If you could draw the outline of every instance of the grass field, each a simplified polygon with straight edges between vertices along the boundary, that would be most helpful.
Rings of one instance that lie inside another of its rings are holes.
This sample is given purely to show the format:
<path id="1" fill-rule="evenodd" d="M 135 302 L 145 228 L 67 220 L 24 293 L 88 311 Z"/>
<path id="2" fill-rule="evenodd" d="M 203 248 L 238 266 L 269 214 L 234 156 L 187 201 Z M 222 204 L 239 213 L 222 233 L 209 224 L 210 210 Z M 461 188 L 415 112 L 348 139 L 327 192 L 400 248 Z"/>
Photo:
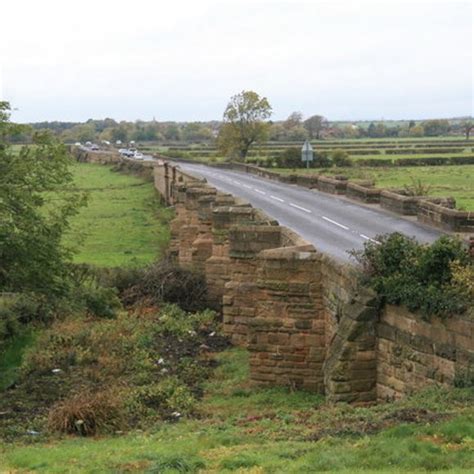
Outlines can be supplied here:
<path id="1" fill-rule="evenodd" d="M 302 392 L 292 392 L 285 389 L 252 389 L 248 383 L 248 360 L 245 350 L 232 349 L 217 355 L 220 365 L 213 379 L 207 384 L 197 419 L 183 419 L 176 423 L 162 422 L 151 431 L 91 439 L 70 438 L 42 443 L 33 441 L 29 444 L 4 445 L 0 447 L 0 471 L 52 473 L 122 473 L 129 472 L 198 473 L 238 472 L 243 473 L 386 472 L 422 472 L 434 470 L 453 473 L 472 472 L 474 468 L 474 392 L 470 389 L 431 389 L 399 402 L 363 408 L 341 404 L 334 406 L 326 403 L 321 396 Z"/>
<path id="2" fill-rule="evenodd" d="M 77 163 L 73 167 L 75 182 L 79 188 L 89 193 L 88 206 L 80 211 L 79 215 L 73 219 L 71 231 L 66 235 L 66 242 L 78 249 L 74 262 L 84 262 L 106 267 L 142 265 L 151 262 L 167 244 L 169 236 L 168 222 L 170 218 L 170 212 L 159 205 L 152 183 L 137 177 L 113 172 L 110 167 L 94 164 Z"/>
<path id="3" fill-rule="evenodd" d="M 344 175 L 351 179 L 374 180 L 376 187 L 391 188 L 401 188 L 405 185 L 411 185 L 414 180 L 418 180 L 431 187 L 428 195 L 437 196 L 451 196 L 455 198 L 458 208 L 473 211 L 474 207 L 474 166 L 470 165 L 454 166 L 434 166 L 394 168 L 390 167 L 384 168 L 358 167 L 344 168 L 332 168 L 321 170 L 319 174 L 339 174 Z M 274 169 L 284 174 L 316 174 L 315 170 L 295 169 Z"/>
<path id="4" fill-rule="evenodd" d="M 389 166 L 409 166 L 415 164 L 417 160 L 422 159 L 426 160 L 425 165 L 450 165 L 473 164 L 474 156 L 474 140 L 466 141 L 463 136 L 447 136 L 443 137 L 397 138 L 330 139 L 312 141 L 315 153 L 321 152 L 330 153 L 337 149 L 344 150 L 356 166 L 371 166 L 371 162 L 379 166 L 385 162 Z M 214 143 L 169 143 L 165 144 L 153 143 L 143 144 L 143 150 L 149 153 L 157 153 L 174 158 L 182 158 L 211 163 L 226 161 Z M 269 142 L 258 144 L 251 147 L 247 156 L 246 163 L 272 167 L 280 155 L 288 148 L 300 149 L 303 141 L 283 142 Z"/>

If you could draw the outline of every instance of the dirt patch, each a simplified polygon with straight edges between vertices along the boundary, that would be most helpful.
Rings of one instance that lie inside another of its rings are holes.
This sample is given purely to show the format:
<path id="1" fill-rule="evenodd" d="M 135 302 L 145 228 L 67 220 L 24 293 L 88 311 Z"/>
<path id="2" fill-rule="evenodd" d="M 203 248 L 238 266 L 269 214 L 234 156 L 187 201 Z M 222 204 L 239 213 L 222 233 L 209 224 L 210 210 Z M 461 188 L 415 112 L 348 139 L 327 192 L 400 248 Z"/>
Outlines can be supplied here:
<path id="1" fill-rule="evenodd" d="M 390 428 L 404 423 L 423 424 L 438 422 L 447 419 L 451 415 L 444 413 L 437 413 L 421 408 L 404 408 L 392 412 L 383 416 L 377 420 L 341 420 L 337 422 L 337 426 L 329 428 L 322 428 L 317 430 L 307 437 L 306 439 L 310 441 L 317 441 L 323 438 L 330 437 L 358 437 L 366 435 L 371 435 Z"/>

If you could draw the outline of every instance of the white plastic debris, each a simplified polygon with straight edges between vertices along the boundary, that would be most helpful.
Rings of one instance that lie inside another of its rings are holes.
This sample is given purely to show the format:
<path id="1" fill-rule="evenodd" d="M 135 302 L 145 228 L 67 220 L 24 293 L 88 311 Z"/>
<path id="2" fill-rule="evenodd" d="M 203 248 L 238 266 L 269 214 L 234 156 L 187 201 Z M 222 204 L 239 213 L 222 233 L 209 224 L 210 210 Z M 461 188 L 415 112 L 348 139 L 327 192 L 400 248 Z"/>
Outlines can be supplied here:
<path id="1" fill-rule="evenodd" d="M 61 373 L 62 371 L 61 369 L 57 368 L 53 369 L 52 368 L 52 373 L 55 374 Z"/>

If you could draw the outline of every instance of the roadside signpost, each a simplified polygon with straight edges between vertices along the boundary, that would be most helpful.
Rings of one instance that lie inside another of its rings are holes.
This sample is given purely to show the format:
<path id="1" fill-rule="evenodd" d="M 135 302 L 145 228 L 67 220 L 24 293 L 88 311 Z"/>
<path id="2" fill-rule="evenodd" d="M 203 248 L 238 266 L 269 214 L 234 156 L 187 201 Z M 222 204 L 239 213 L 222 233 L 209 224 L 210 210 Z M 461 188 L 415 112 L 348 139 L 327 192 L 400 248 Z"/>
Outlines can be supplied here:
<path id="1" fill-rule="evenodd" d="M 309 165 L 312 160 L 313 162 L 313 150 L 311 145 L 309 141 L 307 140 L 306 140 L 302 148 L 302 161 L 306 163 L 306 167 L 309 168 Z"/>

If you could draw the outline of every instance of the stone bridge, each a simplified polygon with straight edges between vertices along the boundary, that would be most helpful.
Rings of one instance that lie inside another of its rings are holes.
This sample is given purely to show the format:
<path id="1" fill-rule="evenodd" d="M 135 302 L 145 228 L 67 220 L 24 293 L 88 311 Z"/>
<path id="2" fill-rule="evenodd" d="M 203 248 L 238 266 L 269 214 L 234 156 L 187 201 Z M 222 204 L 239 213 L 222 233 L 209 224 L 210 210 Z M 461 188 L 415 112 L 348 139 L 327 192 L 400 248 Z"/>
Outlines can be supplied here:
<path id="1" fill-rule="evenodd" d="M 250 370 L 252 383 L 262 386 L 291 386 L 325 394 L 329 400 L 362 404 L 396 399 L 430 385 L 453 385 L 456 379 L 474 371 L 474 321 L 467 316 L 456 315 L 444 320 L 433 318 L 428 321 L 402 307 L 392 306 L 380 307 L 374 294 L 368 289 L 360 285 L 354 268 L 324 255 L 295 233 L 238 198 L 218 191 L 204 180 L 184 171 L 176 165 L 161 160 L 152 162 L 121 162 L 123 166 L 153 177 L 156 188 L 164 202 L 175 207 L 175 217 L 171 224 L 172 237 L 170 251 L 181 265 L 204 273 L 209 289 L 209 305 L 223 314 L 224 331 L 236 345 L 245 346 L 250 353 Z M 81 161 L 107 163 L 121 161 L 116 154 L 80 154 L 76 157 Z"/>
<path id="2" fill-rule="evenodd" d="M 234 343 L 247 348 L 251 356 L 251 379 L 254 384 L 264 386 L 284 385 L 325 393 L 330 400 L 363 403 L 394 399 L 431 384 L 451 385 L 457 377 L 474 367 L 473 320 L 457 316 L 444 321 L 436 318 L 428 322 L 400 307 L 380 307 L 374 294 L 360 285 L 354 269 L 322 254 L 300 237 L 263 213 L 231 195 L 219 192 L 205 181 L 167 162 L 153 165 L 155 187 L 167 203 L 175 207 L 176 214 L 172 224 L 171 251 L 182 266 L 202 271 L 206 275 L 209 291 L 209 305 L 222 312 L 224 330 Z"/>

